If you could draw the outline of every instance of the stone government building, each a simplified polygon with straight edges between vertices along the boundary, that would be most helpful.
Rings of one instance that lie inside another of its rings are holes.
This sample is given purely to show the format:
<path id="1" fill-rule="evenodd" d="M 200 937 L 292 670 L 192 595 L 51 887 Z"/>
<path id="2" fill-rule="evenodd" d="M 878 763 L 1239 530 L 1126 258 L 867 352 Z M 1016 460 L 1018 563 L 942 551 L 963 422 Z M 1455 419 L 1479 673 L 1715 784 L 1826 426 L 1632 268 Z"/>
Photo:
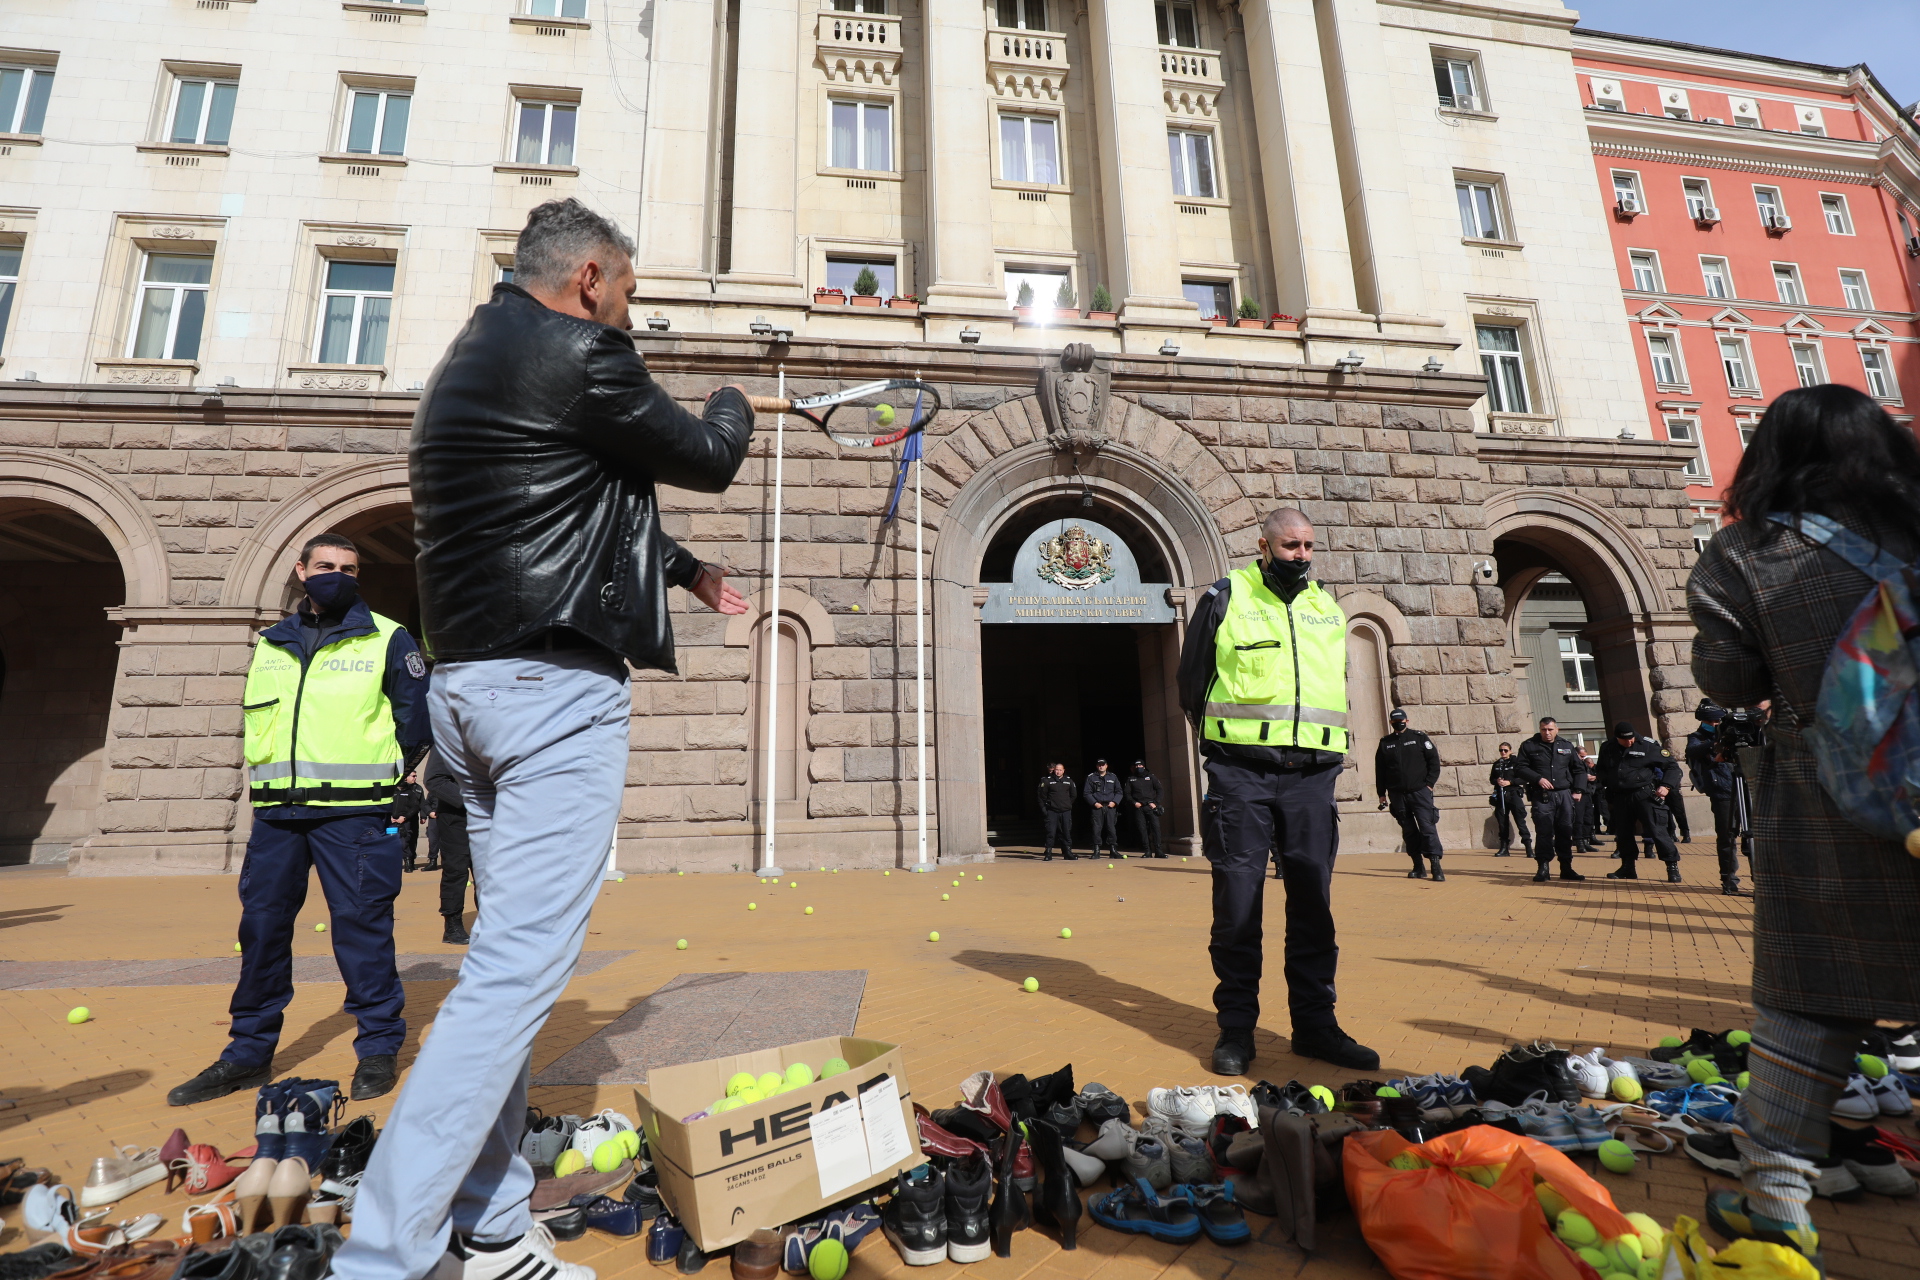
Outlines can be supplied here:
<path id="1" fill-rule="evenodd" d="M 1349 690 L 1356 741 L 1370 744 L 1397 703 L 1440 744 L 1445 835 L 1456 846 L 1485 840 L 1487 762 L 1530 727 L 1528 681 L 1561 678 L 1513 656 L 1522 605 L 1543 576 L 1578 588 L 1606 712 L 1677 739 L 1692 706 L 1682 585 L 1694 553 L 1682 449 L 1650 438 L 1570 66 L 1571 15 L 1558 4 L 1245 0 L 1239 5 L 1060 4 L 832 7 L 656 0 L 642 58 L 611 77 L 598 16 L 545 22 L 491 0 L 424 12 L 364 3 L 335 14 L 185 14 L 148 82 L 105 73 L 153 57 L 129 34 L 74 48 L 54 20 L 22 16 L 0 64 L 52 70 L 44 133 L 11 146 L 0 244 L 21 250 L 12 317 L 0 349 L 0 721 L 11 758 L 0 859 L 64 860 L 79 875 L 237 870 L 248 825 L 240 765 L 240 689 L 253 637 L 289 606 L 292 554 L 312 532 L 339 528 L 362 545 L 369 602 L 416 625 L 405 449 L 413 392 L 464 315 L 511 265 L 512 231 L 537 200 L 576 193 L 638 229 L 637 342 L 658 377 L 691 406 L 722 380 L 804 391 L 908 371 L 940 385 L 947 406 L 926 443 L 929 709 L 935 854 L 965 861 L 1017 840 L 1044 759 L 1146 758 L 1169 785 L 1172 837 L 1196 847 L 1196 757 L 1172 684 L 1185 610 L 1206 586 L 1252 555 L 1258 519 L 1277 504 L 1302 506 L 1321 529 L 1320 572 L 1351 614 Z M 913 507 L 882 526 L 896 459 L 842 451 L 811 429 L 786 430 L 780 656 L 767 670 L 772 421 L 727 495 L 662 494 L 672 535 L 741 571 L 756 611 L 723 619 L 675 594 L 681 673 L 636 678 L 631 766 L 618 855 L 626 869 L 746 870 L 772 803 L 786 865 L 893 865 L 914 859 Z M 1081 519 L 1112 529 L 1173 609 L 1171 623 L 982 623 L 981 607 L 1023 546 Z M 1372 803 L 1370 749 L 1350 757 L 1343 849 L 1393 849 L 1399 835 Z M 173 142 L 186 83 L 235 84 L 230 141 Z M 401 154 L 351 152 L 360 95 L 412 102 Z M 1458 188 L 1498 187 L 1512 238 L 1462 237 Z M 856 306 L 833 294 L 851 265 L 888 268 L 895 306 Z M 1480 69 L 1482 98 L 1436 108 L 1434 68 L 1464 58 Z M 570 105 L 580 164 L 553 164 L 556 122 Z M 1220 324 L 1244 299 L 1295 320 Z M 1077 307 L 1014 309 L 1064 282 Z M 761 740 L 767 685 L 781 700 L 777 740 Z M 488 109 L 504 117 L 503 141 L 461 124 Z M 1054 169 L 1027 165 L 1052 136 Z M 282 67 L 289 35 L 312 55 Z"/>

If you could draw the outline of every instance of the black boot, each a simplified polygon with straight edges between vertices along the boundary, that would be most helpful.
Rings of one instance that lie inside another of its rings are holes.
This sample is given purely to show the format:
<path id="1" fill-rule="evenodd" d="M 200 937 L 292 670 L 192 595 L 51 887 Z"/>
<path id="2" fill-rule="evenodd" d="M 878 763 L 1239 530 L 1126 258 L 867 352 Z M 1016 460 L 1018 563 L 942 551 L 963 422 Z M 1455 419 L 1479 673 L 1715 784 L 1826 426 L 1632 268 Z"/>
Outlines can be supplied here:
<path id="1" fill-rule="evenodd" d="M 1672 883 L 1682 883 L 1678 860 L 1667 861 L 1666 867 L 1667 871 L 1667 882 Z"/>
<path id="2" fill-rule="evenodd" d="M 1017 1131 L 1004 1132 L 992 1145 L 994 1196 L 989 1213 L 991 1248 L 995 1256 L 1006 1258 L 1011 1256 L 1011 1243 L 1014 1233 L 1031 1225 L 1032 1217 L 1026 1196 L 1015 1183 L 1013 1167 L 1021 1137 Z"/>
<path id="3" fill-rule="evenodd" d="M 1414 859 L 1413 868 L 1407 873 L 1407 878 L 1418 879 L 1422 879 L 1426 878 L 1426 871 L 1423 862 L 1418 859 Z"/>
<path id="4" fill-rule="evenodd" d="M 1570 862 L 1563 862 L 1560 867 L 1559 878 L 1564 881 L 1584 881 L 1586 877 L 1574 870 Z"/>
<path id="5" fill-rule="evenodd" d="M 1533 879 L 1535 883 L 1548 881 L 1550 877 L 1551 861 L 1547 860 L 1537 861 L 1537 870 Z"/>
<path id="6" fill-rule="evenodd" d="M 443 917 L 444 922 L 443 943 L 454 945 L 468 945 L 470 936 L 463 923 L 463 916 L 459 914 L 449 914 Z"/>
<path id="7" fill-rule="evenodd" d="M 1057 1130 L 1046 1124 L 1030 1125 L 1028 1140 L 1040 1173 L 1041 1185 L 1033 1207 L 1035 1218 L 1056 1227 L 1063 1250 L 1075 1250 L 1077 1225 L 1083 1211 L 1077 1178 L 1064 1161 L 1062 1141 Z"/>
<path id="8" fill-rule="evenodd" d="M 1512 856 L 1510 847 L 1503 846 L 1496 851 L 1494 857 L 1508 857 Z"/>
<path id="9" fill-rule="evenodd" d="M 1737 896 L 1741 893 L 1739 878 L 1733 875 L 1723 875 L 1721 889 L 1724 896 Z"/>
<path id="10" fill-rule="evenodd" d="M 1606 878 L 1621 880 L 1638 880 L 1636 862 L 1624 862 L 1615 872 L 1607 873 Z"/>
<path id="11" fill-rule="evenodd" d="M 944 1206 L 948 1259 L 957 1263 L 970 1263 L 986 1260 L 991 1250 L 990 1207 L 993 1188 L 992 1170 L 985 1156 L 977 1152 L 951 1163 L 945 1177 Z M 1035 1130 L 1049 1128 L 1044 1125 L 1034 1125 Z"/>
<path id="12" fill-rule="evenodd" d="M 1239 1028 L 1222 1028 L 1212 1055 L 1211 1068 L 1215 1074 L 1227 1076 L 1244 1076 L 1254 1059 L 1254 1042 L 1252 1030 Z"/>
<path id="13" fill-rule="evenodd" d="M 1430 867 L 1429 878 L 1435 882 L 1444 882 L 1446 878 L 1441 863 L 1440 856 L 1429 856 L 1429 863 Z"/>

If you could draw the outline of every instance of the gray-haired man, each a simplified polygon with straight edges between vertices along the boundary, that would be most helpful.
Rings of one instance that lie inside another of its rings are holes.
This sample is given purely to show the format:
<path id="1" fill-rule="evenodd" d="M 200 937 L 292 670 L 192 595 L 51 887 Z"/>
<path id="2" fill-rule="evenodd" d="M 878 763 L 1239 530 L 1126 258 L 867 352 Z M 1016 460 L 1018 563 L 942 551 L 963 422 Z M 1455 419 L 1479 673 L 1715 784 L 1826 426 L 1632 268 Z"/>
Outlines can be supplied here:
<path id="1" fill-rule="evenodd" d="M 708 493 L 725 490 L 745 456 L 753 413 L 738 387 L 718 390 L 697 419 L 652 381 L 626 330 L 632 246 L 613 225 L 571 199 L 535 208 L 517 243 L 515 283 L 499 285 L 456 337 L 426 386 L 412 427 L 411 468 L 423 626 L 437 665 L 428 699 L 437 742 L 464 793 L 479 908 L 468 954 L 391 1115 L 356 1198 L 353 1239 L 334 1260 L 335 1274 L 358 1280 L 593 1280 L 592 1270 L 555 1260 L 550 1237 L 528 1214 L 534 1174 L 516 1149 L 524 1121 L 531 1045 L 576 964 L 619 813 L 628 760 L 628 667 L 675 670 L 666 587 L 677 584 L 722 613 L 745 613 L 744 599 L 659 529 L 655 483 Z"/>

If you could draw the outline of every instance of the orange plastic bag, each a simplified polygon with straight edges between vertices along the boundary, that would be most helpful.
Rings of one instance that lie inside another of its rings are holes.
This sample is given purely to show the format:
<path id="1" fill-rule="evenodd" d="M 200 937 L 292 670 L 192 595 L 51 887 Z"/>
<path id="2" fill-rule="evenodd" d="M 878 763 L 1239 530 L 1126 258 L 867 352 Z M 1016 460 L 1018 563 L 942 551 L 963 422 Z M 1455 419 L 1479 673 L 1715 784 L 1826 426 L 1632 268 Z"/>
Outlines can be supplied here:
<path id="1" fill-rule="evenodd" d="M 1610 1240 L 1635 1229 L 1614 1206 L 1607 1191 L 1563 1155 L 1537 1140 L 1486 1126 L 1473 1126 L 1415 1146 L 1391 1130 L 1369 1130 L 1348 1135 L 1344 1151 L 1344 1180 L 1365 1239 L 1395 1280 L 1597 1280 L 1598 1274 L 1554 1237 L 1534 1192 L 1536 1173 Z M 1477 1185 L 1453 1170 L 1504 1163 L 1506 1168 L 1491 1187 Z M 1430 1162 L 1432 1168 L 1400 1170 L 1389 1167 L 1390 1160 L 1409 1152 Z"/>

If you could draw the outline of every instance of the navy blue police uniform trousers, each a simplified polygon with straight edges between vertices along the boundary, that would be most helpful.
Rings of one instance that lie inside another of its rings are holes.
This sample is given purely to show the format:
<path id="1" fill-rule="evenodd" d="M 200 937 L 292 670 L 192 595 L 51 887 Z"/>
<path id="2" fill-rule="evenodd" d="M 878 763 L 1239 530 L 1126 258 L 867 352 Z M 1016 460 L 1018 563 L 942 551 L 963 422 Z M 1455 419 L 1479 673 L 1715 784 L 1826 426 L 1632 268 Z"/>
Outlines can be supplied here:
<path id="1" fill-rule="evenodd" d="M 291 944 L 299 914 L 307 897 L 310 872 L 317 870 L 330 913 L 330 932 L 335 960 L 346 989 L 344 1009 L 359 1025 L 354 1047 L 358 1058 L 398 1053 L 405 1036 L 404 992 L 396 971 L 393 935 L 394 902 L 401 885 L 402 839 L 391 833 L 386 813 L 361 811 L 320 818 L 254 818 L 238 888 L 242 911 L 237 938 L 242 947 L 240 974 L 230 1005 L 230 1041 L 221 1058 L 252 1068 L 271 1062 L 283 1026 L 285 1009 L 294 996 Z"/>

